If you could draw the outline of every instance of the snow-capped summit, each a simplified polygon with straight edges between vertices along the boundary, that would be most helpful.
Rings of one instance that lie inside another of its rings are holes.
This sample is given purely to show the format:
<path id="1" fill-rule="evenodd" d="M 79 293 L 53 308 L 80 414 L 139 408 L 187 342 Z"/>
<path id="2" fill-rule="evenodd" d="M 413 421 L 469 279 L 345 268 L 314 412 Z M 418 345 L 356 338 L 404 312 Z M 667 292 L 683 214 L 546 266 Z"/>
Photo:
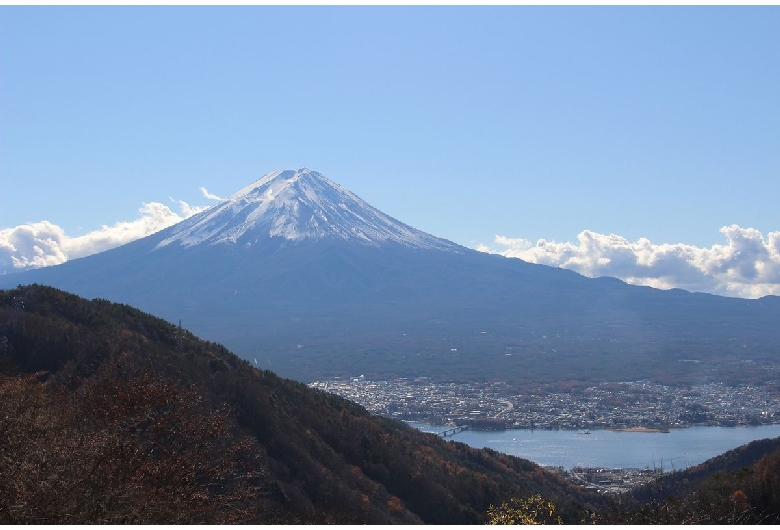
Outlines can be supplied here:
<path id="1" fill-rule="evenodd" d="M 336 239 L 358 242 L 374 246 L 382 246 L 388 242 L 416 248 L 458 251 L 463 249 L 457 245 L 413 228 L 379 211 L 348 190 L 326 178 L 320 173 L 304 168 L 297 170 L 273 171 L 237 192 L 224 201 L 168 229 L 157 248 L 177 242 L 186 247 L 202 244 L 229 244 L 252 245 L 270 238 L 292 241 Z"/>

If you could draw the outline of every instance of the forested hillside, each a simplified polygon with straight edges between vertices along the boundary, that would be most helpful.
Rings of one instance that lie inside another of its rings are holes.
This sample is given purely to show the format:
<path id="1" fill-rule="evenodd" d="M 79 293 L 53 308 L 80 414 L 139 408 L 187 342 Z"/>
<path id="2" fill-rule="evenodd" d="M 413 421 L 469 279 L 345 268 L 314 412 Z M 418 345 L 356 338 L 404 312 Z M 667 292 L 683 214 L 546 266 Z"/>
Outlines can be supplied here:
<path id="1" fill-rule="evenodd" d="M 202 341 L 185 330 L 127 306 L 97 300 L 89 301 L 51 288 L 36 285 L 0 292 L 0 524 L 167 523 L 483 523 L 489 506 L 506 499 L 537 494 L 553 501 L 566 522 L 578 522 L 602 500 L 528 461 L 443 440 L 387 419 L 374 417 L 354 403 L 257 369 L 219 345 Z"/>
<path id="2" fill-rule="evenodd" d="M 758 440 L 727 452 L 696 466 L 664 475 L 655 482 L 633 491 L 622 499 L 622 503 L 613 504 L 614 511 L 604 521 L 641 524 L 646 523 L 669 524 L 751 524 L 755 523 L 776 524 L 780 521 L 780 438 Z"/>
<path id="3" fill-rule="evenodd" d="M 578 488 L 530 462 L 487 450 L 479 450 L 417 431 L 395 421 L 372 416 L 356 404 L 257 369 L 218 345 L 200 340 L 185 330 L 132 308 L 102 300 L 88 301 L 48 287 L 32 286 L 0 292 L 0 524 L 327 523 L 423 523 L 456 524 L 519 521 L 626 523 L 775 523 L 780 521 L 780 440 L 761 440 L 687 470 L 665 475 L 658 482 L 611 500 Z M 548 517 L 537 511 L 539 507 L 555 507 Z"/>

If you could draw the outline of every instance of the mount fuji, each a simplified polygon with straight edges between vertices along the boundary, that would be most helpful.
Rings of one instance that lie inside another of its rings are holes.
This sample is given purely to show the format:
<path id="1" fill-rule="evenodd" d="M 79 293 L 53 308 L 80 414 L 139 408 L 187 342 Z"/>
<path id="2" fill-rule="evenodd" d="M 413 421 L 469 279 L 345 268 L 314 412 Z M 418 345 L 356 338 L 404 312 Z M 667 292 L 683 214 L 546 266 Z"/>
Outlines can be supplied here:
<path id="1" fill-rule="evenodd" d="M 423 232 L 390 217 L 317 172 L 303 169 L 271 172 L 220 203 L 160 232 L 114 249 L 57 266 L 0 276 L 0 289 L 31 283 L 46 284 L 90 298 L 102 298 L 131 305 L 184 326 L 208 340 L 218 341 L 259 366 L 302 381 L 338 376 L 406 377 L 421 376 L 452 380 L 480 379 L 538 383 L 564 380 L 595 381 L 651 379 L 668 383 L 713 380 L 755 381 L 778 369 L 780 355 L 780 298 L 749 300 L 632 286 L 611 278 L 589 279 L 569 271 L 478 252 Z"/>
<path id="2" fill-rule="evenodd" d="M 363 244 L 378 247 L 394 244 L 424 250 L 458 251 L 459 246 L 417 230 L 386 215 L 347 190 L 316 172 L 304 168 L 297 171 L 274 171 L 239 191 L 220 204 L 171 228 L 158 246 L 164 246 L 176 242 L 186 247 L 204 244 L 234 244 L 249 246 L 271 240 L 295 242 L 333 240 Z"/>

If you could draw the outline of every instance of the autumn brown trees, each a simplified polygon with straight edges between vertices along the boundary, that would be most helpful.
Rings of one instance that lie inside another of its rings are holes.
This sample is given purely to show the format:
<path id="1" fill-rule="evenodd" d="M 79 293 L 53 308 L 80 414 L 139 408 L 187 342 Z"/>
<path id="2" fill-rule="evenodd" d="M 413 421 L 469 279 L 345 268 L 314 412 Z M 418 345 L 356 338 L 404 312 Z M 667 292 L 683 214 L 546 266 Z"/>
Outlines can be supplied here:
<path id="1" fill-rule="evenodd" d="M 597 499 L 527 461 L 442 440 L 389 419 L 374 417 L 357 404 L 254 368 L 219 345 L 198 339 L 186 330 L 126 306 L 101 300 L 86 300 L 45 286 L 30 286 L 0 293 L 0 523 L 281 523 L 460 524 L 485 522 L 491 501 L 539 492 L 556 503 L 566 520 L 582 511 L 578 505 Z"/>
<path id="2" fill-rule="evenodd" d="M 201 410 L 195 393 L 149 374 L 127 375 L 119 364 L 99 377 L 86 382 L 73 392 L 52 383 L 41 383 L 36 376 L 0 377 L 0 524 L 129 524 L 233 523 L 251 521 L 255 514 L 252 506 L 266 493 L 262 473 L 253 461 L 257 459 L 257 448 L 246 438 L 236 434 L 226 409 L 209 412 Z"/>

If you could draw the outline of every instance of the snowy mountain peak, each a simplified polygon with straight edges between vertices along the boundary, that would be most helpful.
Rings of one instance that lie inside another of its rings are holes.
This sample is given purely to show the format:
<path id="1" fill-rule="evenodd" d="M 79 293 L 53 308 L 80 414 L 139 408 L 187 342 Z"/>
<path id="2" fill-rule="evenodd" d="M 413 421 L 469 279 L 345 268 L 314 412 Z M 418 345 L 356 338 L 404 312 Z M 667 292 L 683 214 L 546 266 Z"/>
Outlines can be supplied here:
<path id="1" fill-rule="evenodd" d="M 341 188 L 337 184 L 333 183 L 317 172 L 312 171 L 307 168 L 303 168 L 296 171 L 292 170 L 279 170 L 270 172 L 248 186 L 240 190 L 231 196 L 228 200 L 239 200 L 246 197 L 253 197 L 260 200 L 273 199 L 278 191 L 285 189 L 302 179 L 312 181 L 322 180 L 326 182 L 332 186 Z"/>
<path id="2" fill-rule="evenodd" d="M 392 243 L 418 248 L 460 251 L 460 246 L 415 229 L 379 211 L 348 190 L 328 179 L 318 172 L 304 169 L 273 171 L 237 192 L 224 201 L 164 231 L 158 248 L 176 242 L 186 247 L 202 244 L 231 244 L 252 245 L 270 238 L 291 241 L 338 239 L 376 246 Z"/>

